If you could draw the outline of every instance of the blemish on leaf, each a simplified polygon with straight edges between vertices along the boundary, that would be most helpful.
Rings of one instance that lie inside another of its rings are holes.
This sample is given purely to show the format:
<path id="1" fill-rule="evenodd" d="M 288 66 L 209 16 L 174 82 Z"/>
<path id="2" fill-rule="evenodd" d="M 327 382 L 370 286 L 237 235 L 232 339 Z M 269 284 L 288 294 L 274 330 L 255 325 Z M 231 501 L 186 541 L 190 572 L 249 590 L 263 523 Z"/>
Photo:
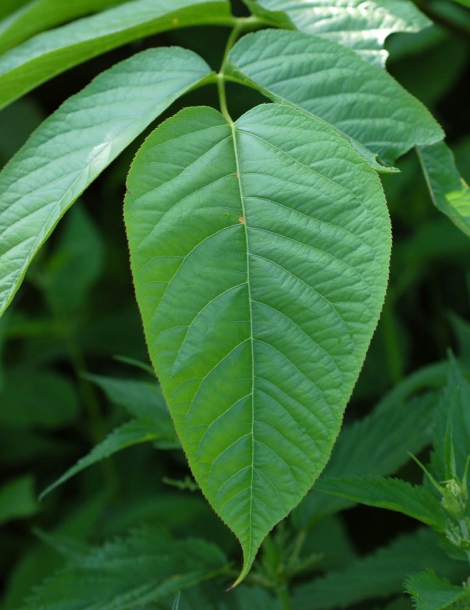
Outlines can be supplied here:
<path id="1" fill-rule="evenodd" d="M 245 219 L 244 216 L 240 216 L 238 219 L 240 223 L 244 224 L 245 223 Z"/>
<path id="2" fill-rule="evenodd" d="M 177 18 L 173 18 L 175 19 L 172 19 L 172 24 L 176 24 L 178 23 L 178 19 Z"/>
<path id="3" fill-rule="evenodd" d="M 236 172 L 234 175 L 236 178 L 239 178 L 239 173 Z"/>

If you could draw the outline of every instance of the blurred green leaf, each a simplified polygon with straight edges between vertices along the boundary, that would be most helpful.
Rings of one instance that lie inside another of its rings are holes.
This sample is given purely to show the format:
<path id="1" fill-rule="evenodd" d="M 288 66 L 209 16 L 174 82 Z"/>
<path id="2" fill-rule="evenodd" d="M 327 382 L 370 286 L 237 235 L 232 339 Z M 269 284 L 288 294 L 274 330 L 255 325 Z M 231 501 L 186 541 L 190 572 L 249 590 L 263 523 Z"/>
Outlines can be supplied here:
<path id="1" fill-rule="evenodd" d="M 436 576 L 435 571 L 430 569 L 423 572 L 415 573 L 407 577 L 405 581 L 405 588 L 407 592 L 411 594 L 416 610 L 442 610 L 456 603 L 455 609 L 460 608 L 464 609 L 470 607 L 470 590 L 453 585 L 446 579 L 442 579 Z"/>
<path id="2" fill-rule="evenodd" d="M 39 508 L 34 491 L 34 481 L 32 476 L 28 475 L 9 481 L 0 487 L 0 526 L 11 520 L 29 517 L 35 514 Z"/>
<path id="3" fill-rule="evenodd" d="M 375 552 L 353 562 L 341 571 L 333 571 L 306 584 L 301 584 L 293 592 L 293 607 L 305 610 L 327 610 L 346 607 L 370 599 L 385 598 L 393 594 L 401 592 L 404 578 L 413 570 L 431 568 L 439 570 L 441 574 L 455 578 L 463 578 L 466 573 L 466 567 L 448 558 L 443 550 L 437 546 L 435 537 L 431 531 L 422 529 L 415 532 L 397 537 L 390 545 L 380 548 Z"/>
<path id="4" fill-rule="evenodd" d="M 88 293 L 99 278 L 104 268 L 104 253 L 102 240 L 94 224 L 82 206 L 75 206 L 65 220 L 65 225 L 60 234 L 59 241 L 52 255 L 48 257 L 40 276 L 40 285 L 44 290 L 52 311 L 61 314 L 70 314 L 80 309 L 88 299 Z"/>
<path id="5" fill-rule="evenodd" d="M 2 2 L 0 5 L 0 18 L 2 19 L 9 14 L 15 11 L 22 6 L 28 3 L 29 0 L 2 0 Z"/>
<path id="6" fill-rule="evenodd" d="M 162 112 L 176 99 L 192 87 L 204 80 L 210 73 L 210 69 L 200 57 L 191 52 L 178 48 L 163 48 L 144 51 L 102 73 L 83 90 L 68 100 L 42 124 L 25 145 L 0 174 L 0 231 L 2 238 L 0 245 L 0 315 L 12 299 L 32 259 L 64 213 L 90 183 Z"/>
<path id="7" fill-rule="evenodd" d="M 65 377 L 46 370 L 30 371 L 19 370 L 6 373 L 4 387 L 0 397 L 0 425 L 8 425 L 16 427 L 36 427 L 56 429 L 71 423 L 76 419 L 79 413 L 79 401 L 74 387 Z"/>
<path id="8" fill-rule="evenodd" d="M 418 147 L 418 153 L 434 205 L 451 219 L 457 227 L 470 237 L 470 188 L 461 177 L 455 165 L 453 153 L 442 141 L 431 146 Z"/>
<path id="9" fill-rule="evenodd" d="M 412 485 L 400 479 L 368 476 L 346 477 L 336 478 L 325 476 L 319 479 L 315 485 L 316 491 L 344 497 L 355 502 L 400 512 L 420 521 L 441 532 L 445 529 L 446 521 L 444 511 L 439 501 L 422 487 Z"/>
<path id="10" fill-rule="evenodd" d="M 470 451 L 470 383 L 464 379 L 457 363 L 452 357 L 450 365 L 448 383 L 442 393 L 439 406 L 435 413 L 433 439 L 433 452 L 431 458 L 432 472 L 439 481 L 443 481 L 448 478 L 449 470 L 448 458 L 449 450 L 446 445 L 446 430 L 448 426 L 449 417 L 451 418 L 452 440 L 453 453 L 455 458 L 456 471 L 459 478 L 462 478 Z"/>
<path id="11" fill-rule="evenodd" d="M 26 605 L 24 609 L 49 610 L 130 610 L 136 608 L 147 608 L 159 601 L 175 595 L 180 591 L 212 577 L 224 569 L 227 561 L 217 547 L 201 540 L 174 541 L 151 529 L 143 527 L 123 538 L 91 551 L 79 565 L 66 568 L 42 584 Z"/>
<path id="12" fill-rule="evenodd" d="M 20 99 L 10 106 L 0 111 L 0 132 L 2 136 L 0 139 L 0 166 L 7 162 L 24 144 L 33 131 L 38 127 L 44 118 L 43 114 L 35 103 L 29 99 Z"/>
<path id="13" fill-rule="evenodd" d="M 365 60 L 380 66 L 384 66 L 388 53 L 382 48 L 387 37 L 394 32 L 416 32 L 431 25 L 429 19 L 417 9 L 413 3 L 406 0 L 374 0 L 370 2 L 359 0 L 299 0 L 243 0 L 254 13 L 280 27 L 291 27 L 307 33 L 328 38 L 353 49 Z"/>
<path id="14" fill-rule="evenodd" d="M 51 485 L 46 488 L 41 494 L 41 499 L 47 494 L 86 468 L 122 450 L 135 445 L 148 442 L 153 442 L 157 447 L 169 449 L 179 448 L 180 446 L 176 438 L 176 433 L 168 434 L 164 426 L 160 425 L 154 417 L 153 419 L 148 419 L 132 420 L 113 430 L 103 441 L 93 448 L 89 454 L 82 458 Z"/>
<path id="15" fill-rule="evenodd" d="M 59 555 L 56 549 L 34 538 L 33 543 L 22 556 L 17 565 L 13 566 L 12 572 L 6 582 L 4 602 L 2 610 L 18 610 L 26 596 L 46 577 L 51 576 L 53 572 L 63 566 L 63 557 Z M 70 545 L 74 540 L 78 544 L 85 544 L 96 524 L 98 519 L 103 512 L 107 503 L 106 493 L 101 492 L 96 495 L 89 495 L 85 498 L 77 498 L 74 502 L 73 506 L 69 509 L 65 518 L 61 515 L 51 535 L 69 538 Z"/>
<path id="16" fill-rule="evenodd" d="M 429 39 L 429 44 L 424 44 L 426 40 L 422 41 L 422 48 L 413 52 L 390 65 L 390 70 L 392 74 L 404 88 L 416 97 L 432 111 L 435 111 L 436 105 L 448 95 L 465 72 L 469 55 L 469 48 L 465 41 L 448 30 L 434 27 L 436 34 Z M 419 45 L 418 39 L 415 45 Z M 423 36 L 424 32 L 418 36 Z"/>
<path id="17" fill-rule="evenodd" d="M 0 59 L 0 108 L 6 105 L 45 81 L 70 68 L 100 54 L 138 39 L 167 30 L 200 24 L 231 25 L 233 20 L 230 14 L 230 4 L 225 0 L 210 1 L 204 0 L 172 0 L 170 7 L 165 0 L 134 0 L 125 4 L 38 35 L 18 47 L 6 52 Z M 153 69 L 158 71 L 161 58 L 155 55 Z M 155 106 L 161 96 L 155 91 Z M 134 65 L 133 69 L 146 70 L 143 66 Z M 175 72 L 182 70 L 182 66 L 173 68 Z M 116 81 L 112 82 L 116 91 Z M 171 50 L 167 48 L 166 52 L 171 54 Z"/>
<path id="18" fill-rule="evenodd" d="M 87 374 L 86 378 L 93 382 L 104 391 L 110 401 L 114 404 L 122 407 L 131 415 L 137 418 L 151 418 L 172 426 L 170 415 L 161 390 L 156 380 L 151 382 L 128 379 L 121 379 L 96 375 Z"/>
<path id="19" fill-rule="evenodd" d="M 4 52 L 10 48 L 26 40 L 37 33 L 86 14 L 96 12 L 116 4 L 121 4 L 127 0 L 66 0 L 31 0 L 24 6 L 20 8 L 0 22 L 0 53 Z"/>

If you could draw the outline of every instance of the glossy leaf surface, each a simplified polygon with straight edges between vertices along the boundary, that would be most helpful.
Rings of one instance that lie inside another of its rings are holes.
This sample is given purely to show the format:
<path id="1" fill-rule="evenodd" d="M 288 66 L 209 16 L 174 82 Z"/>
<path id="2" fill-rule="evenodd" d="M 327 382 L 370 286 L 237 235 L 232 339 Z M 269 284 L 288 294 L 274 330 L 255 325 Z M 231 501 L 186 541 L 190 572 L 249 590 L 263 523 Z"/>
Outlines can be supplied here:
<path id="1" fill-rule="evenodd" d="M 281 27 L 292 27 L 306 33 L 322 36 L 355 50 L 364 60 L 383 67 L 388 54 L 383 47 L 386 38 L 393 32 L 416 32 L 432 24 L 416 7 L 413 3 L 406 0 L 374 0 L 366 2 L 361 0 L 280 0 L 245 0 L 253 12 Z"/>
<path id="2" fill-rule="evenodd" d="M 247 574 L 259 546 L 268 531 L 300 501 L 325 465 L 341 423 L 342 414 L 358 374 L 383 302 L 390 247 L 389 219 L 378 177 L 344 140 L 324 124 L 287 105 L 259 105 L 232 124 L 213 108 L 186 109 L 154 131 L 137 155 L 129 176 L 125 212 L 134 281 L 150 354 L 193 473 L 210 503 L 241 541 L 245 560 L 240 580 Z"/>
<path id="3" fill-rule="evenodd" d="M 431 144 L 442 139 L 444 132 L 422 104 L 407 92 L 387 73 L 363 61 L 353 52 L 330 41 L 296 32 L 265 30 L 242 38 L 230 52 L 227 72 L 242 82 L 247 81 L 275 101 L 292 104 L 327 122 L 351 140 L 360 153 L 372 162 L 377 155 L 385 164 L 390 165 L 416 144 Z"/>
<path id="4" fill-rule="evenodd" d="M 100 11 L 113 5 L 122 3 L 126 0 L 66 0 L 34 0 L 23 7 L 19 8 L 11 15 L 0 22 L 0 53 L 20 43 L 39 32 L 86 14 Z"/>
<path id="5" fill-rule="evenodd" d="M 133 140 L 162 112 L 176 99 L 211 73 L 210 69 L 200 57 L 189 51 L 177 48 L 149 50 L 134 56 L 100 75 L 85 89 L 68 100 L 44 122 L 7 166 L 0 175 L 0 315 L 7 306 L 17 289 L 31 260 L 67 209 L 83 191 L 119 154 Z"/>
<path id="6" fill-rule="evenodd" d="M 453 153 L 442 141 L 432 146 L 420 147 L 418 153 L 434 205 L 451 219 L 457 227 L 470 237 L 470 188 L 460 175 L 455 165 Z"/>
<path id="7" fill-rule="evenodd" d="M 229 12 L 230 4 L 223 0 L 212 2 L 205 0 L 172 0 L 170 4 L 165 0 L 135 0 L 99 14 L 76 21 L 62 27 L 38 35 L 0 57 L 0 108 L 47 80 L 76 65 L 119 46 L 152 34 L 177 28 L 205 23 L 218 24 L 229 24 L 233 20 Z"/>

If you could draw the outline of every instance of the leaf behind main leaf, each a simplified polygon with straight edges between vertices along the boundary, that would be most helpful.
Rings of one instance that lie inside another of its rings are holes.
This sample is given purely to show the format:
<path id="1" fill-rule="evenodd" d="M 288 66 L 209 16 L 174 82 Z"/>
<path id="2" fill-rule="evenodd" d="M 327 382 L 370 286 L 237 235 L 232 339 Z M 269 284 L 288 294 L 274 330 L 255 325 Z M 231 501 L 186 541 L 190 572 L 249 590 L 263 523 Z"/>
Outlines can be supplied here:
<path id="1" fill-rule="evenodd" d="M 94 13 L 114 5 L 125 2 L 127 0 L 69 0 L 65 2 L 61 0 L 34 0 L 23 7 L 19 8 L 11 15 L 0 22 L 0 53 L 26 40 L 33 35 L 49 28 L 89 13 Z"/>
<path id="2" fill-rule="evenodd" d="M 246 560 L 238 582 L 247 574 L 263 537 L 300 501 L 325 465 L 340 427 L 343 411 L 359 372 L 383 302 L 390 249 L 390 224 L 379 178 L 342 138 L 322 123 L 289 106 L 269 105 L 258 106 L 230 125 L 219 112 L 209 108 L 186 109 L 162 125 L 148 139 L 135 158 L 128 180 L 125 213 L 134 281 L 150 354 L 195 478 L 212 506 L 240 539 Z"/>
<path id="3" fill-rule="evenodd" d="M 69 99 L 43 123 L 0 174 L 0 316 L 6 308 L 19 286 L 32 259 L 67 209 L 97 176 L 162 112 L 176 99 L 208 76 L 212 70 L 196 53 L 175 47 L 149 50 L 140 53 L 104 72 L 82 91 Z"/>
<path id="4" fill-rule="evenodd" d="M 91 58 L 128 43 L 156 33 L 183 27 L 206 24 L 221 25 L 231 25 L 234 19 L 230 13 L 230 4 L 225 0 L 209 1 L 203 0 L 151 0 L 135 0 L 95 15 L 80 19 L 69 24 L 38 35 L 0 57 L 0 108 L 42 83 L 66 70 Z"/>
<path id="5" fill-rule="evenodd" d="M 470 236 L 470 188 L 460 175 L 455 165 L 454 155 L 444 142 L 439 142 L 431 146 L 418 147 L 417 151 L 434 205 L 451 219 L 454 224 L 468 236 Z"/>
<path id="6" fill-rule="evenodd" d="M 361 60 L 355 53 L 331 41 L 297 32 L 264 30 L 243 37 L 233 48 L 229 56 L 226 71 L 232 78 L 255 87 L 275 101 L 291 104 L 304 111 L 325 121 L 350 140 L 357 150 L 378 170 L 381 166 L 374 162 L 377 154 L 386 165 L 392 165 L 395 160 L 417 144 L 431 144 L 443 139 L 443 131 L 424 106 L 406 91 L 386 72 Z"/>
<path id="7" fill-rule="evenodd" d="M 282 27 L 293 27 L 305 33 L 321 36 L 353 49 L 365 60 L 382 68 L 389 53 L 382 48 L 386 39 L 392 32 L 417 32 L 430 25 L 430 20 L 416 8 L 414 4 L 406 0 L 374 0 L 366 2 L 359 0 L 245 0 L 245 2 L 255 14 Z"/>

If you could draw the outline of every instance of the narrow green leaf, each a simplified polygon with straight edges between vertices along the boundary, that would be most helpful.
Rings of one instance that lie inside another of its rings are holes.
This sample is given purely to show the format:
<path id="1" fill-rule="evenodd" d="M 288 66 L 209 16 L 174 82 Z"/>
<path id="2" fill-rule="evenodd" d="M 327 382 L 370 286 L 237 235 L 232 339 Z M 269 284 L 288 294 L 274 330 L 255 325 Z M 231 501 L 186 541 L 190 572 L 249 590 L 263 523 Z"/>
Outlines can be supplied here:
<path id="1" fill-rule="evenodd" d="M 26 40 L 37 33 L 84 15 L 102 10 L 111 6 L 125 2 L 127 0 L 66 0 L 33 0 L 0 22 L 0 53 L 4 52 L 10 48 Z"/>
<path id="2" fill-rule="evenodd" d="M 19 286 L 30 262 L 64 213 L 83 191 L 119 154 L 140 133 L 177 98 L 210 75 L 210 67 L 195 53 L 178 48 L 147 49 L 103 73 L 82 91 L 68 100 L 46 120 L 0 174 L 0 314 L 5 310 Z"/>
<path id="3" fill-rule="evenodd" d="M 382 67 L 385 63 L 388 53 L 382 48 L 386 39 L 392 32 L 416 32 L 431 25 L 430 20 L 421 13 L 412 2 L 405 0 L 374 0 L 366 2 L 359 0 L 245 0 L 245 2 L 254 13 L 278 26 L 295 28 L 306 33 L 324 37 L 353 49 L 365 60 Z"/>
<path id="4" fill-rule="evenodd" d="M 225 0 L 210 1 L 204 0 L 172 0 L 170 7 L 167 0 L 135 0 L 125 4 L 38 35 L 0 57 L 0 108 L 49 79 L 76 65 L 119 46 L 156 33 L 177 28 L 202 24 L 223 25 L 231 25 L 234 20 L 229 11 L 231 5 Z"/>
<path id="5" fill-rule="evenodd" d="M 455 608 L 468 608 L 470 604 L 470 590 L 460 587 L 452 585 L 448 580 L 437 577 L 433 570 L 429 569 L 424 572 L 415 573 L 407 577 L 405 581 L 405 589 L 412 597 L 416 610 L 442 610 L 456 603 Z"/>
<path id="6" fill-rule="evenodd" d="M 314 490 L 347 498 L 355 502 L 396 511 L 407 515 L 424 523 L 441 532 L 445 529 L 446 521 L 444 511 L 439 501 L 422 487 L 414 486 L 407 482 L 396 478 L 386 478 L 375 476 L 364 476 L 335 478 L 326 476 L 319 479 L 315 485 Z"/>
<path id="7" fill-rule="evenodd" d="M 341 423 L 342 414 L 358 374 L 383 302 L 390 248 L 390 225 L 379 178 L 345 141 L 324 124 L 291 107 L 271 104 L 254 108 L 233 124 L 212 108 L 188 108 L 162 125 L 150 136 L 135 158 L 128 180 L 125 213 L 135 287 L 151 357 L 193 474 L 210 503 L 241 541 L 245 559 L 240 581 L 248 572 L 258 548 L 268 531 L 300 501 L 325 465 Z"/>
<path id="8" fill-rule="evenodd" d="M 31 476 L 28 475 L 9 481 L 0 487 L 0 525 L 2 525 L 10 520 L 29 517 L 35 514 L 38 510 L 38 504 L 36 500 L 34 489 L 34 482 Z"/>
<path id="9" fill-rule="evenodd" d="M 297 32 L 265 30 L 243 37 L 233 48 L 228 59 L 227 73 L 237 80 L 250 84 L 275 101 L 291 104 L 325 121 L 349 139 L 361 154 L 373 163 L 377 155 L 385 165 L 392 165 L 395 160 L 417 144 L 430 144 L 443 139 L 443 131 L 424 106 L 406 91 L 386 72 L 361 60 L 355 53 L 331 41 Z M 375 169 L 386 169 L 376 163 Z"/>
<path id="10" fill-rule="evenodd" d="M 403 535 L 394 540 L 390 545 L 357 560 L 340 571 L 333 571 L 309 583 L 298 586 L 293 595 L 293 607 L 305 610 L 327 610 L 346 607 L 367 600 L 384 598 L 402 591 L 402 584 L 405 576 L 414 570 L 432 568 L 439 570 L 441 574 L 458 578 L 465 575 L 466 567 L 458 562 L 449 559 L 443 550 L 439 548 L 431 530 L 423 530 Z M 366 528 L 364 535 L 368 534 Z"/>
<path id="11" fill-rule="evenodd" d="M 126 423 L 112 431 L 105 439 L 91 450 L 89 454 L 79 460 L 74 466 L 69 469 L 58 479 L 41 493 L 40 499 L 59 486 L 86 468 L 101 461 L 122 450 L 138 444 L 149 442 L 162 441 L 165 443 L 170 443 L 170 448 L 176 448 L 172 438 L 167 438 L 164 430 L 154 419 L 136 419 Z"/>
<path id="12" fill-rule="evenodd" d="M 150 382 L 140 381 L 132 379 L 121 379 L 89 374 L 85 377 L 96 384 L 104 391 L 110 402 L 125 409 L 132 416 L 138 418 L 153 418 L 167 421 L 171 426 L 171 419 L 161 391 L 156 381 Z"/>
<path id="13" fill-rule="evenodd" d="M 452 151 L 442 141 L 430 146 L 419 146 L 418 154 L 434 205 L 443 213 L 449 217 L 455 225 L 470 237 L 470 188 L 460 175 L 456 167 Z"/>
<path id="14" fill-rule="evenodd" d="M 218 548 L 202 540 L 192 539 L 181 541 L 171 540 L 149 528 L 142 528 L 125 538 L 105 545 L 92 551 L 79 564 L 63 570 L 45 582 L 28 602 L 23 610 L 108 610 L 131 610 L 153 606 L 159 601 L 178 592 L 210 578 L 224 569 L 226 560 Z"/>

